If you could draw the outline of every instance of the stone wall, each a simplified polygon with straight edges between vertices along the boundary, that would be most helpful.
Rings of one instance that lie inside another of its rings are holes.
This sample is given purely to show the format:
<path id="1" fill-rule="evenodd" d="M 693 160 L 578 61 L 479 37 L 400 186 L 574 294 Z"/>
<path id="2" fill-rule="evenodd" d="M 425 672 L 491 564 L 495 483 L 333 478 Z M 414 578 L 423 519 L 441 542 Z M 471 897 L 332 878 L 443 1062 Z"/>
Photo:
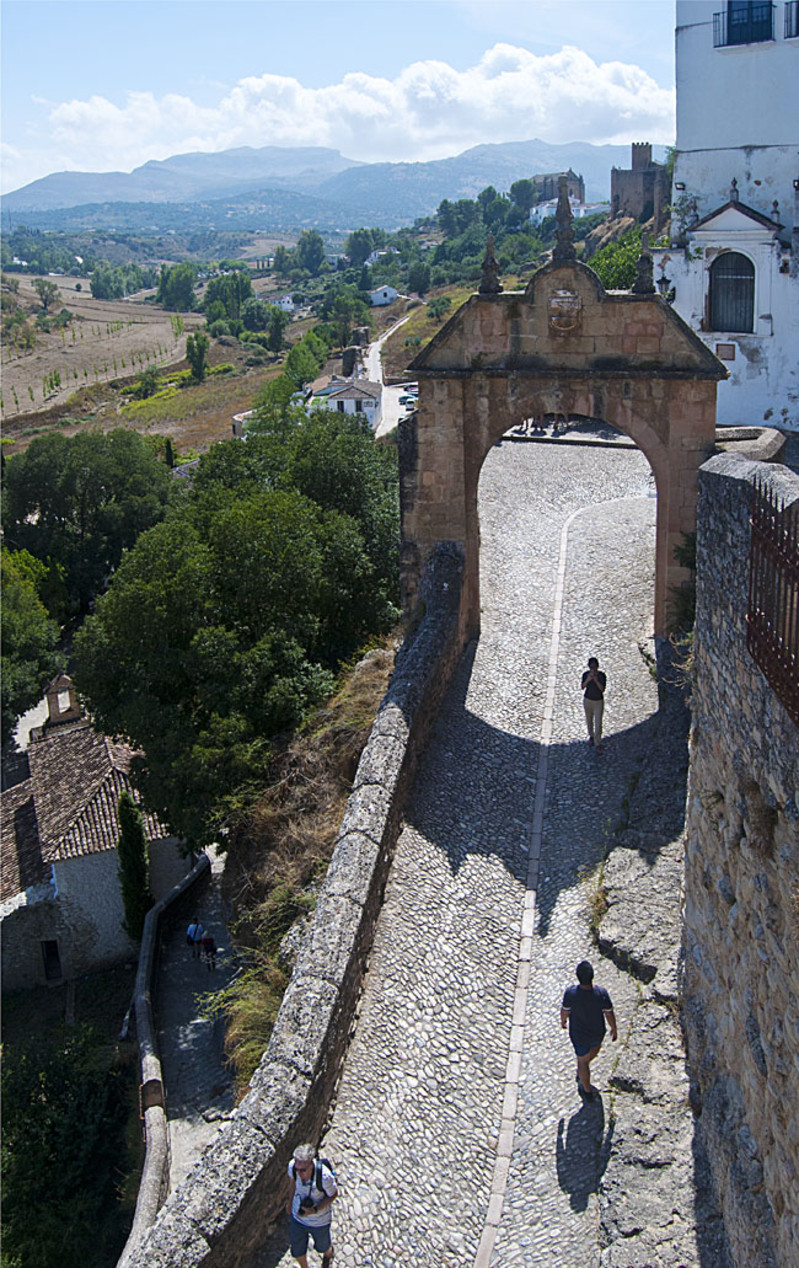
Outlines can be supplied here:
<path id="1" fill-rule="evenodd" d="M 287 1193 L 287 1165 L 299 1140 L 318 1140 L 324 1129 L 345 1053 L 405 801 L 421 753 L 462 647 L 458 618 L 463 569 L 462 551 L 444 542 L 430 561 L 418 593 L 425 615 L 400 650 L 390 688 L 382 702 L 358 768 L 331 864 L 264 1056 L 247 1093 L 223 1131 L 207 1148 L 190 1174 L 166 1202 L 153 1225 L 124 1261 L 129 1268 L 200 1268 L 246 1268 L 268 1226 L 280 1213 Z"/>
<path id="2" fill-rule="evenodd" d="M 746 649 L 751 489 L 756 476 L 790 505 L 799 502 L 799 479 L 786 468 L 758 464 L 727 454 L 714 457 L 700 470 L 697 558 L 698 585 L 690 787 L 685 867 L 683 1013 L 701 1136 L 708 1152 L 734 1262 L 742 1268 L 795 1265 L 799 1234 L 799 1010 L 799 957 L 795 906 L 799 876 L 799 731 Z"/>

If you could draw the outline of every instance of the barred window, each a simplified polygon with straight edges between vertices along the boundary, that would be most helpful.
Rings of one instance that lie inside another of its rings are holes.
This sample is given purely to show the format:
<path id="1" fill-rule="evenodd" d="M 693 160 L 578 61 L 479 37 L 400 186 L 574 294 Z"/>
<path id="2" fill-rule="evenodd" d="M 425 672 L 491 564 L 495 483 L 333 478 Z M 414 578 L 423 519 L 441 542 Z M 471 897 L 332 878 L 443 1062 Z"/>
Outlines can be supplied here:
<path id="1" fill-rule="evenodd" d="M 735 252 L 727 252 L 717 258 L 710 267 L 709 328 L 714 331 L 727 332 L 754 332 L 754 288 L 755 274 L 754 265 L 744 256 Z"/>

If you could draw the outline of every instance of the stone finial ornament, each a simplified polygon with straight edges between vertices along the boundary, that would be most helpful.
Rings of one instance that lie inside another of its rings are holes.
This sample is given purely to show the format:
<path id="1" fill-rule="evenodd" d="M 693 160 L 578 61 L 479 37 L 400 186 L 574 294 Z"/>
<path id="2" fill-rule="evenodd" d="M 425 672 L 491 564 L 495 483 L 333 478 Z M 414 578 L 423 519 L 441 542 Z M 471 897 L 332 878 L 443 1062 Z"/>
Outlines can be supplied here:
<path id="1" fill-rule="evenodd" d="M 737 178 L 733 177 L 731 183 L 729 195 L 729 201 L 732 203 L 738 203 L 740 199 L 740 196 L 738 188 Z"/>
<path id="2" fill-rule="evenodd" d="M 648 235 L 645 231 L 642 235 L 641 251 L 636 264 L 636 277 L 631 289 L 632 294 L 652 294 L 656 293 L 653 274 L 653 262 L 649 245 Z"/>
<path id="3" fill-rule="evenodd" d="M 499 267 L 495 254 L 495 244 L 493 235 L 489 235 L 486 246 L 486 253 L 482 263 L 482 277 L 479 289 L 479 294 L 497 294 L 502 292 L 503 288 L 499 278 Z"/>
<path id="4" fill-rule="evenodd" d="M 557 239 L 552 258 L 554 263 L 566 263 L 576 260 L 576 253 L 573 241 L 573 220 L 568 193 L 568 177 L 562 174 L 559 178 L 558 202 L 555 215 L 556 223 L 556 235 Z"/>

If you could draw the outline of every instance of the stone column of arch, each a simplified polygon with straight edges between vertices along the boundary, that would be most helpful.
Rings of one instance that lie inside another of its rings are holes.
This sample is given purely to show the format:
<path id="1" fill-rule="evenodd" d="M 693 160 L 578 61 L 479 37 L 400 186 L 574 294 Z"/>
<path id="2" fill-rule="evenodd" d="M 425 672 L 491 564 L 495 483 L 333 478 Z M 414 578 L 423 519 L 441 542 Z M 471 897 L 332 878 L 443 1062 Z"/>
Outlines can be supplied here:
<path id="1" fill-rule="evenodd" d="M 655 634 L 669 633 L 669 590 L 685 581 L 688 574 L 674 560 L 673 549 L 695 526 L 698 468 L 714 449 L 716 386 L 727 370 L 673 310 L 657 295 L 606 291 L 591 269 L 572 260 L 545 266 L 535 274 L 524 292 L 474 295 L 441 330 L 410 368 L 419 378 L 419 408 L 400 438 L 403 594 L 406 616 L 413 616 L 419 577 L 426 561 L 439 541 L 457 542 L 465 554 L 465 581 L 461 618 L 464 642 L 479 632 L 479 527 L 477 497 L 480 469 L 489 449 L 509 427 L 526 419 L 575 415 L 605 420 L 633 439 L 650 461 L 658 491 L 654 619 Z"/>

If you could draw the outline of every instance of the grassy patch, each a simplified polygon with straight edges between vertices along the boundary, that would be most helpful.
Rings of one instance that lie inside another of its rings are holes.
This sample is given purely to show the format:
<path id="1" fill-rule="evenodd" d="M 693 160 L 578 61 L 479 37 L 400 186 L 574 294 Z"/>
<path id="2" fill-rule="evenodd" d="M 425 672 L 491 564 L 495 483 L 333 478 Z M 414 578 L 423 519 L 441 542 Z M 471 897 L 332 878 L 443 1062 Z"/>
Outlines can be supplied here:
<path id="1" fill-rule="evenodd" d="M 232 831 L 223 883 L 226 897 L 234 909 L 233 935 L 248 964 L 244 973 L 225 991 L 213 997 L 208 1006 L 219 1006 L 226 1017 L 226 1052 L 235 1072 L 238 1093 L 243 1093 L 265 1049 L 290 973 L 292 955 L 281 956 L 281 944 L 288 930 L 312 911 L 317 886 L 327 869 L 359 759 L 393 667 L 394 643 L 375 649 L 341 676 L 339 690 L 274 757 L 268 792 L 241 811 L 236 827 Z"/>
<path id="2" fill-rule="evenodd" d="M 422 305 L 412 310 L 408 320 L 383 344 L 383 360 L 384 376 L 389 377 L 401 374 L 410 362 L 475 291 L 476 285 L 452 286 L 436 291 L 436 297 L 449 297 L 452 303 L 444 316 L 437 319 L 430 316 L 429 305 Z"/>

